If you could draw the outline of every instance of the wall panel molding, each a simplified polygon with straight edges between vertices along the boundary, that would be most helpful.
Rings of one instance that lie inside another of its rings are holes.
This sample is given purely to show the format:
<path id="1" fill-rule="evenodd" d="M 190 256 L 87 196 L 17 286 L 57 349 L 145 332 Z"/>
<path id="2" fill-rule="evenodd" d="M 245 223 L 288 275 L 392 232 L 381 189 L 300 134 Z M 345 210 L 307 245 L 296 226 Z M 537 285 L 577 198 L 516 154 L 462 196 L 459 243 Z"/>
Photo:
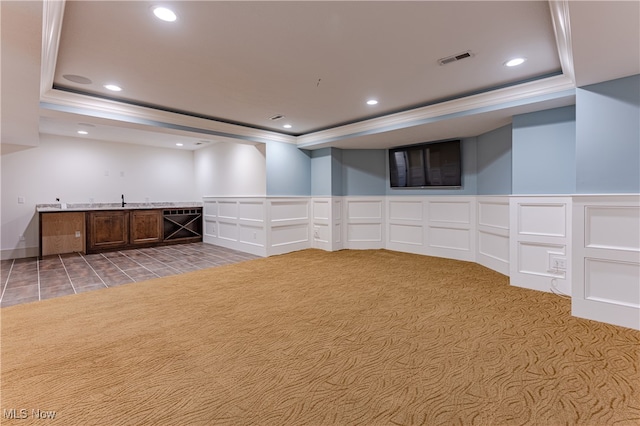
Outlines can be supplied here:
<path id="1" fill-rule="evenodd" d="M 376 249 L 385 248 L 386 245 L 384 228 L 385 226 L 385 197 L 343 197 L 344 231 L 344 248 L 351 249 Z"/>
<path id="2" fill-rule="evenodd" d="M 476 261 L 476 196 L 442 196 L 438 197 L 430 196 L 425 199 L 426 217 L 426 245 L 424 254 L 461 260 L 470 261 Z"/>
<path id="3" fill-rule="evenodd" d="M 311 247 L 310 232 L 310 197 L 203 197 L 204 223 L 204 242 L 229 248 L 265 257 Z"/>
<path id="4" fill-rule="evenodd" d="M 547 292 L 557 292 L 570 296 L 572 291 L 571 280 L 572 273 L 571 256 L 571 240 L 572 222 L 571 218 L 572 198 L 565 196 L 510 196 L 510 260 L 509 264 L 511 285 Z M 564 262 L 565 269 L 553 268 L 554 259 Z"/>
<path id="5" fill-rule="evenodd" d="M 509 196 L 477 196 L 477 245 L 476 262 L 484 266 L 506 275 L 509 275 L 510 250 L 510 239 Z"/>
<path id="6" fill-rule="evenodd" d="M 575 196 L 573 208 L 574 233 L 572 241 L 573 251 L 572 263 L 576 266 L 573 285 L 572 315 L 640 330 L 640 195 L 633 195 L 595 195 Z"/>

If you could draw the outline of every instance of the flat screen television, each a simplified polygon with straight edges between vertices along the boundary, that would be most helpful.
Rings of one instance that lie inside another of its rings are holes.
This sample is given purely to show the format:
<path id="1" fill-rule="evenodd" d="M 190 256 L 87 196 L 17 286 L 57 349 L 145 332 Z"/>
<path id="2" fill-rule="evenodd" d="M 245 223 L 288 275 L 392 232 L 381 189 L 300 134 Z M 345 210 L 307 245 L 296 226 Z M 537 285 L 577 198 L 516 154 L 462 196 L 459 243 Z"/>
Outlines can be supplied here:
<path id="1" fill-rule="evenodd" d="M 461 141 L 457 140 L 427 143 L 389 149 L 390 187 L 395 188 L 424 188 L 445 187 L 449 188 L 462 187 L 462 174 Z"/>

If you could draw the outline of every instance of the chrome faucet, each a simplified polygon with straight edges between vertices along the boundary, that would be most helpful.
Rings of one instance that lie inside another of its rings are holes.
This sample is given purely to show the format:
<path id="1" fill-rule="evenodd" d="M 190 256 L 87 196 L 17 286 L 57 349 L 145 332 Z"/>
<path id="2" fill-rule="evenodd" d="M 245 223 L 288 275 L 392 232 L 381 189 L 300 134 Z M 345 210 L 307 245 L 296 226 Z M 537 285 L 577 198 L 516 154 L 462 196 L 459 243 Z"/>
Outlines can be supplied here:
<path id="1" fill-rule="evenodd" d="M 124 208 L 127 203 L 125 203 L 124 193 L 123 195 L 122 193 L 121 197 L 122 203 L 122 207 Z"/>

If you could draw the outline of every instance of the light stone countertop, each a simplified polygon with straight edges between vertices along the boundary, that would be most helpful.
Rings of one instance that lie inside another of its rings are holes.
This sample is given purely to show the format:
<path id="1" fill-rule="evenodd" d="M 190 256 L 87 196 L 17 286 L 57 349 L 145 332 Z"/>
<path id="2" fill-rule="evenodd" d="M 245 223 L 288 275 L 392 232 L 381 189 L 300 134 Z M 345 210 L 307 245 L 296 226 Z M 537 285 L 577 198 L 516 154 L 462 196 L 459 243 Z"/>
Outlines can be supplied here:
<path id="1" fill-rule="evenodd" d="M 151 202 L 145 203 L 127 202 L 124 208 L 120 203 L 63 203 L 41 204 L 36 204 L 36 212 L 40 213 L 53 212 L 78 211 L 114 210 L 152 209 L 186 209 L 202 207 L 203 202 Z"/>

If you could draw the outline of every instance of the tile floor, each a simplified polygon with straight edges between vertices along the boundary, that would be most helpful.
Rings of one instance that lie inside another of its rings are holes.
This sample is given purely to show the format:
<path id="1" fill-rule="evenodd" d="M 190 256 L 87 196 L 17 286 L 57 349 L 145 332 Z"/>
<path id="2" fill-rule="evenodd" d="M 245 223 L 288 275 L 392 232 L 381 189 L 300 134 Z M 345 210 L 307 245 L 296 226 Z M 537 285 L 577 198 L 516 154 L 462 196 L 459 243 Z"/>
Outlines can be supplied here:
<path id="1" fill-rule="evenodd" d="M 2 260 L 0 266 L 0 274 L 2 287 L 0 297 L 0 307 L 42 300 L 166 276 L 257 258 L 257 256 L 204 243 L 193 243 L 86 255 L 76 253 L 72 254 L 46 256 L 42 259 L 33 258 Z"/>

